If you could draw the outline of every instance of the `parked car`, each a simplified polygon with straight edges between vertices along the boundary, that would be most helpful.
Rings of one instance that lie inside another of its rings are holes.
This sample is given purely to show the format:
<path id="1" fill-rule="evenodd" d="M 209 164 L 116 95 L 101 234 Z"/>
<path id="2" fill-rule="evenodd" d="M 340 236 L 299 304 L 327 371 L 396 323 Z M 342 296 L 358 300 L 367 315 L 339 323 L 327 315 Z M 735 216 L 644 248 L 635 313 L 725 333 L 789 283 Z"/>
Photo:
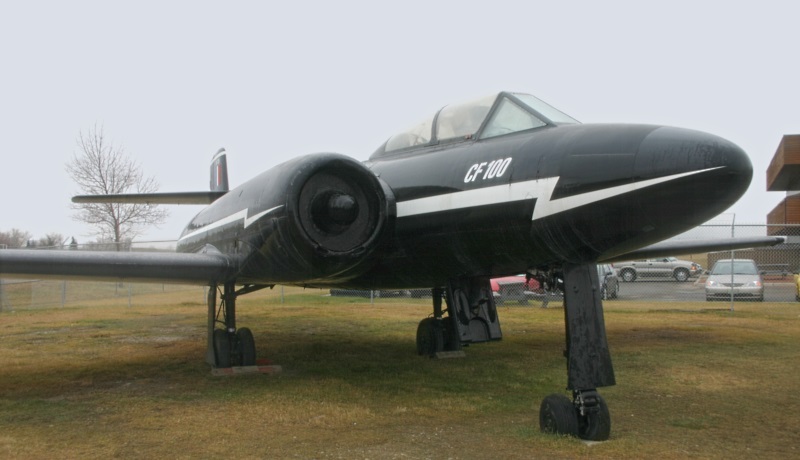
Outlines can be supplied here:
<path id="1" fill-rule="evenodd" d="M 517 301 L 521 303 L 525 303 L 534 297 L 542 295 L 542 291 L 538 281 L 534 279 L 526 280 L 526 275 L 522 274 L 507 277 L 493 278 L 490 281 L 491 286 L 496 303 L 500 304 L 506 301 Z"/>
<path id="2" fill-rule="evenodd" d="M 764 286 L 761 274 L 755 262 L 749 259 L 723 259 L 715 263 L 707 279 L 705 287 L 706 301 L 717 299 L 730 299 L 731 293 L 736 298 L 743 298 L 758 301 L 764 301 Z"/>
<path id="3" fill-rule="evenodd" d="M 613 265 L 618 271 L 619 275 L 624 281 L 629 282 L 634 281 L 639 278 L 652 277 L 671 277 L 680 282 L 687 281 L 690 277 L 699 275 L 702 271 L 702 267 L 698 264 L 690 261 L 681 260 L 674 257 L 662 257 L 664 258 L 649 259 L 615 263 Z"/>
<path id="4" fill-rule="evenodd" d="M 608 264 L 598 264 L 597 267 L 602 300 L 618 298 L 620 281 L 614 268 Z"/>
<path id="5" fill-rule="evenodd" d="M 494 278 L 490 280 L 495 301 L 499 304 L 505 301 L 517 301 L 524 303 L 533 298 L 544 298 L 545 293 L 537 280 L 533 279 L 527 280 L 525 274 L 506 277 Z M 598 264 L 597 268 L 599 284 L 602 299 L 618 299 L 620 282 L 615 269 L 609 264 Z M 562 295 L 560 291 L 555 295 Z"/>

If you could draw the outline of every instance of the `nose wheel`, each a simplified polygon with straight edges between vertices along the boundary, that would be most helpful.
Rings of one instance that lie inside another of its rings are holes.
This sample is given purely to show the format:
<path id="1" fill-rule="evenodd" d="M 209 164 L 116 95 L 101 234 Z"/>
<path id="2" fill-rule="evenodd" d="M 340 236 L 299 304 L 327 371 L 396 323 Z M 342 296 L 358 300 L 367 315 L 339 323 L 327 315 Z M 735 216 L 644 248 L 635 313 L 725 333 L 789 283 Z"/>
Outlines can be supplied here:
<path id="1" fill-rule="evenodd" d="M 604 399 L 594 390 L 579 392 L 574 392 L 574 398 L 571 402 L 564 394 L 552 394 L 546 397 L 542 402 L 539 415 L 541 431 L 546 433 L 575 436 L 585 440 L 596 441 L 606 441 L 610 435 L 611 424 L 609 411 Z"/>

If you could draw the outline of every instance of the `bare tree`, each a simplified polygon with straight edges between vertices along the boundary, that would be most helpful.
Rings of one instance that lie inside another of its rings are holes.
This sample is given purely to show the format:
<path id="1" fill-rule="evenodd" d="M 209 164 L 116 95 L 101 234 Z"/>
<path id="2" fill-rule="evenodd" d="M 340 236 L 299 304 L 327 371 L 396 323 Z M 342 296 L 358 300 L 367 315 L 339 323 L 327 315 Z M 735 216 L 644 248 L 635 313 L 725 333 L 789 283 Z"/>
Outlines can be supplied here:
<path id="1" fill-rule="evenodd" d="M 53 232 L 47 234 L 43 237 L 39 238 L 36 243 L 38 247 L 53 248 L 60 248 L 65 241 L 65 239 L 62 234 Z"/>
<path id="2" fill-rule="evenodd" d="M 19 248 L 24 247 L 31 238 L 31 233 L 14 228 L 7 232 L 0 231 L 0 247 L 15 248 Z"/>
<path id="3" fill-rule="evenodd" d="M 103 195 L 127 193 L 152 193 L 159 189 L 154 177 L 144 177 L 140 165 L 129 157 L 121 147 L 117 147 L 104 138 L 103 129 L 95 127 L 86 134 L 80 133 L 77 142 L 80 152 L 74 154 L 71 162 L 66 165 L 66 170 L 78 186 L 82 194 L 93 195 Z M 97 203 L 83 203 L 73 205 L 73 209 L 78 211 L 74 218 L 95 227 L 94 234 L 103 240 L 112 241 L 117 245 L 121 242 L 132 239 L 143 232 L 147 226 L 158 225 L 164 222 L 168 214 L 166 210 L 158 209 L 156 205 L 145 204 Z"/>

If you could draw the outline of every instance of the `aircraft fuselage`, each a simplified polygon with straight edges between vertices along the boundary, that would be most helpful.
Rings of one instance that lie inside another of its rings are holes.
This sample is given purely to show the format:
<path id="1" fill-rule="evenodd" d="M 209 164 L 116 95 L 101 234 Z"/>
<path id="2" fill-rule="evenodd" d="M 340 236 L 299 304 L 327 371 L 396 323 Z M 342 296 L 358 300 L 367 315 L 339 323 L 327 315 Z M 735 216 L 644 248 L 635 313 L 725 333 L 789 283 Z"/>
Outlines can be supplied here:
<path id="1" fill-rule="evenodd" d="M 331 154 L 310 155 L 284 163 L 233 190 L 200 213 L 184 231 L 178 251 L 196 252 L 207 244 L 245 260 L 237 279 L 255 283 L 298 283 L 304 285 L 370 287 L 431 287 L 457 276 L 501 276 L 562 263 L 589 263 L 657 242 L 697 226 L 728 208 L 745 192 L 752 176 L 752 165 L 743 150 L 720 137 L 684 129 L 646 125 L 575 125 L 551 126 L 484 140 L 467 140 L 389 153 L 377 153 L 365 164 L 373 178 L 363 178 L 364 194 L 379 194 L 374 212 L 387 214 L 376 224 L 368 223 L 362 206 L 338 207 L 330 197 L 355 170 L 362 174 L 367 170 L 344 157 Z M 301 183 L 329 171 L 332 178 L 316 179 L 326 205 L 310 206 L 314 198 L 306 198 L 308 211 L 326 214 L 324 218 L 305 217 L 291 201 L 315 194 Z M 338 211 L 344 227 L 365 224 L 358 234 L 335 239 L 348 231 L 325 224 Z M 298 240 L 310 240 L 306 248 Z M 309 270 L 320 276 L 308 278 Z"/>

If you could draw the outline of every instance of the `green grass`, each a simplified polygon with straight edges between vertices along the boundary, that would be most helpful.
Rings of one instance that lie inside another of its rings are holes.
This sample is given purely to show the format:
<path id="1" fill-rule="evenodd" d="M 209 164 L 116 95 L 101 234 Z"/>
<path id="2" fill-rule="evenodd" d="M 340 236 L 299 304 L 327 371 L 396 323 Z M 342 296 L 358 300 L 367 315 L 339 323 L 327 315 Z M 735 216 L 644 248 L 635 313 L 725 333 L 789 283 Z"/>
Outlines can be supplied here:
<path id="1" fill-rule="evenodd" d="M 368 299 L 320 297 L 318 290 L 287 290 L 283 304 L 276 300 L 276 291 L 264 291 L 240 298 L 238 323 L 254 330 L 259 355 L 283 366 L 283 374 L 213 377 L 204 361 L 205 308 L 195 293 L 178 292 L 141 298 L 133 308 L 90 303 L 69 307 L 0 313 L 0 456 L 7 458 L 207 457 L 262 458 L 739 458 L 800 456 L 800 401 L 793 387 L 800 373 L 800 308 L 793 304 L 737 305 L 737 313 L 705 309 L 705 304 L 681 305 L 681 310 L 665 310 L 663 304 L 607 302 L 605 319 L 619 385 L 601 390 L 612 412 L 612 440 L 590 447 L 576 439 L 542 435 L 538 430 L 538 404 L 544 396 L 565 387 L 563 311 L 559 308 L 500 307 L 504 341 L 467 347 L 465 359 L 432 360 L 415 355 L 414 334 L 417 322 L 429 314 L 428 300 L 370 304 Z"/>

